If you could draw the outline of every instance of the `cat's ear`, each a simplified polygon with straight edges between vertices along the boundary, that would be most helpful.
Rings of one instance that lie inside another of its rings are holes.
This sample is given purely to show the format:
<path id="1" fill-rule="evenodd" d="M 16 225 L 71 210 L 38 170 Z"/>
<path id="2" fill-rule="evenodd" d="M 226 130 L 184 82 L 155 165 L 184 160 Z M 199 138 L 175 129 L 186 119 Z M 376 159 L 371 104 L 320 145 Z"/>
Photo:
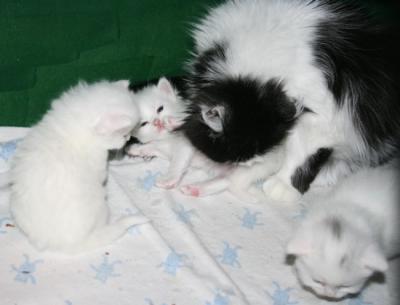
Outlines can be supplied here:
<path id="1" fill-rule="evenodd" d="M 388 263 L 386 258 L 383 252 L 379 249 L 377 245 L 371 244 L 366 249 L 361 260 L 362 266 L 368 270 L 368 271 L 377 272 L 383 272 L 387 270 L 388 268 Z"/>
<path id="2" fill-rule="evenodd" d="M 160 91 L 168 96 L 174 97 L 175 96 L 175 92 L 173 87 L 169 81 L 164 77 L 161 77 L 158 82 L 157 87 Z"/>
<path id="3" fill-rule="evenodd" d="M 312 243 L 309 237 L 308 237 L 300 231 L 301 232 L 297 232 L 287 244 L 286 249 L 286 254 L 290 255 L 299 256 L 307 255 L 311 253 L 312 251 Z"/>
<path id="4" fill-rule="evenodd" d="M 222 106 L 216 106 L 212 107 L 206 106 L 201 106 L 201 114 L 202 118 L 206 125 L 207 125 L 213 130 L 218 133 L 223 131 L 223 123 L 225 112 L 225 108 Z"/>
<path id="5" fill-rule="evenodd" d="M 129 132 L 134 126 L 134 122 L 133 122 L 132 118 L 126 115 L 118 114 L 108 114 L 99 119 L 95 126 L 95 130 L 98 135 L 105 136 L 115 134 L 125 134 Z"/>
<path id="6" fill-rule="evenodd" d="M 129 88 L 130 82 L 129 80 L 118 80 L 120 81 L 115 81 L 115 84 L 127 89 Z"/>

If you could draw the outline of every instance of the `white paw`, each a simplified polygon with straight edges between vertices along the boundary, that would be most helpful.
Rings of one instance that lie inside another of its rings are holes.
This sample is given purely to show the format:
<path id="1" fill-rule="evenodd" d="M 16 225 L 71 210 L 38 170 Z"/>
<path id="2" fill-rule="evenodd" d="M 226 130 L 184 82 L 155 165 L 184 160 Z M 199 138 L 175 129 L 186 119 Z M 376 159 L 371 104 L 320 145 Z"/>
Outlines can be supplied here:
<path id="1" fill-rule="evenodd" d="M 276 201 L 287 202 L 293 202 L 299 199 L 301 195 L 294 187 L 286 183 L 278 177 L 274 176 L 267 179 L 267 181 L 263 185 L 263 190 L 266 196 Z"/>
<path id="2" fill-rule="evenodd" d="M 160 188 L 169 189 L 175 188 L 178 185 L 179 179 L 175 178 L 158 178 L 156 182 L 156 186 Z"/>
<path id="3" fill-rule="evenodd" d="M 150 160 L 155 157 L 155 153 L 150 150 L 143 148 L 139 146 L 139 147 L 135 145 L 136 146 L 132 146 L 126 151 L 129 156 L 135 157 L 139 157 L 145 159 L 146 161 Z"/>
<path id="4" fill-rule="evenodd" d="M 185 195 L 195 197 L 199 197 L 200 195 L 200 188 L 194 185 L 185 185 L 180 188 L 181 193 L 183 193 Z"/>

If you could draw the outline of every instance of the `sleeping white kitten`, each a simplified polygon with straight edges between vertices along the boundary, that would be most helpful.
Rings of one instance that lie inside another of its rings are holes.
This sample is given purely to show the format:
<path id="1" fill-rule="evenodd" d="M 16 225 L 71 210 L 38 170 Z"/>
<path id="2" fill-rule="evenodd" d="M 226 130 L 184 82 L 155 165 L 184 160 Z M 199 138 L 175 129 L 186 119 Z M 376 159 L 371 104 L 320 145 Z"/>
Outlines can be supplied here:
<path id="1" fill-rule="evenodd" d="M 105 201 L 106 195 L 105 185 L 107 173 L 107 150 L 121 148 L 130 136 L 131 131 L 139 121 L 137 108 L 133 101 L 133 95 L 128 89 L 129 81 L 108 82 L 103 81 L 89 85 L 83 82 L 65 92 L 57 99 L 52 102 L 51 108 L 37 125 L 33 127 L 18 148 L 11 173 L 12 186 L 11 191 L 11 211 L 16 223 L 34 246 L 40 250 L 58 251 L 73 254 L 111 243 L 123 234 L 130 226 L 148 221 L 143 216 L 131 216 L 123 218 L 113 224 L 109 224 L 109 210 Z"/>
<path id="2" fill-rule="evenodd" d="M 250 200 L 257 200 L 256 196 L 251 196 L 247 191 L 252 183 L 260 178 L 264 178 L 278 169 L 282 155 L 276 151 L 269 153 L 269 163 L 265 164 L 263 156 L 236 166 L 228 166 L 217 163 L 205 157 L 193 147 L 180 131 L 174 131 L 183 123 L 185 116 L 185 108 L 183 102 L 169 81 L 165 78 L 161 78 L 157 85 L 149 86 L 135 93 L 136 101 L 139 107 L 142 121 L 132 134 L 143 144 L 139 145 L 133 145 L 126 151 L 129 155 L 147 158 L 154 157 L 160 157 L 170 161 L 168 172 L 165 177 L 159 178 L 155 185 L 164 188 L 173 188 L 178 186 L 189 167 L 211 171 L 216 175 L 212 179 L 188 185 L 180 186 L 180 191 L 186 195 L 195 196 L 205 196 L 221 192 L 228 189 L 243 199 Z M 277 162 L 270 162 L 273 157 Z"/>
<path id="3" fill-rule="evenodd" d="M 309 213 L 296 231 L 287 246 L 287 253 L 296 256 L 295 267 L 300 282 L 320 296 L 338 299 L 342 298 L 349 294 L 355 294 L 361 291 L 370 277 L 377 272 L 384 272 L 388 267 L 388 260 L 400 252 L 400 235 L 398 230 L 400 222 L 399 172 L 398 166 L 394 164 L 376 168 L 364 169 L 344 180 L 328 193 L 311 200 L 312 205 Z"/>

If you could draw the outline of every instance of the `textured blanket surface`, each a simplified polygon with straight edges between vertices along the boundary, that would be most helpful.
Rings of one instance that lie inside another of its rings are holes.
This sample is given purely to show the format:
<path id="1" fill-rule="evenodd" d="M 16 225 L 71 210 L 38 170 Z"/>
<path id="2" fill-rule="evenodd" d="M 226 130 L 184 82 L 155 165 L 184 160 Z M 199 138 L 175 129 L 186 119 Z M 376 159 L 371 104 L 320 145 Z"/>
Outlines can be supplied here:
<path id="1" fill-rule="evenodd" d="M 359 297 L 332 303 L 319 299 L 299 286 L 291 266 L 285 261 L 284 248 L 292 230 L 307 212 L 305 204 L 300 202 L 292 205 L 268 202 L 252 204 L 238 200 L 227 192 L 203 198 L 186 197 L 175 190 L 162 190 L 155 187 L 155 179 L 166 172 L 167 162 L 156 159 L 148 162 L 127 158 L 110 163 L 108 183 L 108 200 L 114 219 L 126 214 L 143 213 L 151 223 L 133 227 L 120 239 L 113 244 L 86 254 L 74 257 L 65 257 L 36 251 L 14 225 L 9 212 L 9 189 L 3 184 L 0 193 L 0 305 L 157 305 L 323 305 L 327 304 L 350 305 L 390 305 L 389 286 L 386 282 L 372 282 Z M 19 141 L 26 133 L 27 129 L 1 128 L 0 133 L 0 165 L 1 181 L 6 181 L 10 163 Z M 185 179 L 190 180 L 203 179 L 206 173 L 191 171 Z M 253 187 L 260 187 L 261 183 L 256 183 Z"/>

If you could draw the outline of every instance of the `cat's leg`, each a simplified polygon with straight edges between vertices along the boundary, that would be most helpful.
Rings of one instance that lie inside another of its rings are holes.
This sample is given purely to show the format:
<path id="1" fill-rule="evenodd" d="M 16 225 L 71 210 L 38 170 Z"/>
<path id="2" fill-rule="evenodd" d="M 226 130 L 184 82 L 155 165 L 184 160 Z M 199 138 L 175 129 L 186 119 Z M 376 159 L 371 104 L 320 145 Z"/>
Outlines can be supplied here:
<path id="1" fill-rule="evenodd" d="M 318 120 L 310 119 L 310 115 L 306 115 L 303 121 L 300 122 L 288 137 L 284 145 L 285 151 L 283 162 L 281 167 L 277 173 L 271 177 L 264 183 L 263 188 L 264 193 L 270 198 L 277 201 L 290 202 L 298 200 L 304 192 L 304 188 L 309 188 L 301 184 L 304 182 L 297 183 L 293 183 L 295 179 L 296 170 L 302 167 L 307 161 L 311 157 L 321 148 L 332 146 L 332 139 L 329 130 L 323 125 L 327 123 L 320 119 Z M 313 181 L 309 181 L 308 185 Z M 327 159 L 322 161 L 327 161 Z"/>
<path id="2" fill-rule="evenodd" d="M 188 145 L 181 145 L 177 147 L 177 151 L 172 156 L 168 170 L 166 175 L 157 179 L 156 186 L 158 187 L 167 189 L 174 188 L 178 185 L 184 174 L 187 170 L 193 157 L 194 153 L 193 148 Z"/>
<path id="3" fill-rule="evenodd" d="M 129 156 L 138 157 L 140 157 L 146 159 L 150 159 L 156 157 L 167 159 L 168 157 L 163 151 L 157 148 L 154 144 L 150 143 L 146 144 L 139 144 L 131 145 L 126 151 Z"/>
<path id="4" fill-rule="evenodd" d="M 213 179 L 198 183 L 194 184 L 190 184 L 180 187 L 180 191 L 184 194 L 190 196 L 196 197 L 200 197 L 207 196 L 222 192 L 226 190 L 230 184 L 228 178 L 224 177 L 219 176 L 219 177 Z"/>
<path id="5" fill-rule="evenodd" d="M 251 186 L 259 180 L 267 178 L 278 171 L 281 165 L 282 159 L 282 151 L 277 149 L 262 157 L 261 161 L 257 161 L 250 165 L 240 165 L 235 168 L 229 178 L 230 182 L 229 191 L 239 199 L 246 202 L 255 203 L 265 199 L 263 192 Z"/>

